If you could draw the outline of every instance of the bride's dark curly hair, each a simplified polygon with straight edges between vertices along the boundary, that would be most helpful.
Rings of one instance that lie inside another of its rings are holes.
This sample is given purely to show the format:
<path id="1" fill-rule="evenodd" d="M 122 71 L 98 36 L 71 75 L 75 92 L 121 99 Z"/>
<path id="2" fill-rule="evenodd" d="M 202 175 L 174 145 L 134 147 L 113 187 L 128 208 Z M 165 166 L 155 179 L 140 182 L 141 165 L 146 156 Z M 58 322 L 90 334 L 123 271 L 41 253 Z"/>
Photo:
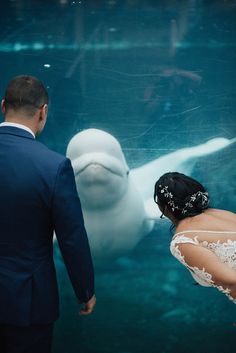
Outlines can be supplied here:
<path id="1" fill-rule="evenodd" d="M 159 178 L 155 184 L 154 195 L 154 201 L 164 210 L 166 207 L 170 213 L 171 212 L 176 219 L 181 220 L 187 217 L 191 217 L 200 214 L 209 207 L 209 198 L 208 194 L 203 185 L 194 179 L 181 173 L 175 172 L 170 172 L 163 175 Z"/>

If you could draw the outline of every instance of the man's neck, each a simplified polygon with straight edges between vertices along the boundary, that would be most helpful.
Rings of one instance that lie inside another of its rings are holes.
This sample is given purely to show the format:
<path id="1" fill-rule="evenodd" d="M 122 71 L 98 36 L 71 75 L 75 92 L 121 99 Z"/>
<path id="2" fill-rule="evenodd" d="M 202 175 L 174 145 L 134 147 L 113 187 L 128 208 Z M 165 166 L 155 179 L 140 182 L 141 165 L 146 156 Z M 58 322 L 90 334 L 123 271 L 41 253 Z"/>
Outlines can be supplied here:
<path id="1" fill-rule="evenodd" d="M 5 119 L 5 123 L 9 123 L 21 125 L 31 130 L 31 131 L 34 135 L 35 136 L 37 132 L 36 125 L 35 127 L 34 119 L 26 119 L 16 115 L 17 116 L 6 116 Z"/>
<path id="2" fill-rule="evenodd" d="M 0 124 L 0 126 L 7 126 L 14 127 L 28 131 L 35 139 L 35 134 L 33 130 L 26 125 L 25 124 L 7 121 L 4 121 L 4 122 Z"/>

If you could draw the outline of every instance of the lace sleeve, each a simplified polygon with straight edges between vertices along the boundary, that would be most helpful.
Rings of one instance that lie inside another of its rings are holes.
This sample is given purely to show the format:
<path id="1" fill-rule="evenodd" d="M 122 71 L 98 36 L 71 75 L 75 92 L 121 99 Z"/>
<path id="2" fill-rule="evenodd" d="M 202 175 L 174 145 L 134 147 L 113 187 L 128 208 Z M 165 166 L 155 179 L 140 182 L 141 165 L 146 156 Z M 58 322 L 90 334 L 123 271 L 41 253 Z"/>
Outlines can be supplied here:
<path id="1" fill-rule="evenodd" d="M 198 267 L 194 266 L 189 266 L 186 262 L 184 256 L 181 252 L 178 244 L 192 244 L 196 246 L 200 246 L 196 236 L 194 239 L 181 235 L 182 236 L 178 236 L 173 239 L 170 245 L 170 250 L 173 256 L 189 270 L 192 276 L 196 282 L 203 286 L 204 286 L 208 287 L 213 285 L 212 276 L 208 273 L 206 272 L 204 268 L 201 271 Z"/>
<path id="2" fill-rule="evenodd" d="M 212 286 L 216 288 L 221 292 L 225 294 L 228 298 L 230 300 L 235 304 L 236 304 L 236 299 L 234 298 L 230 295 L 231 291 L 229 288 L 224 288 L 223 286 L 215 285 L 217 284 L 212 284 Z"/>
<path id="3" fill-rule="evenodd" d="M 225 264 L 220 262 L 216 256 L 209 250 L 202 248 L 199 243 L 196 236 L 194 239 L 182 235 L 176 237 L 171 241 L 170 248 L 171 253 L 175 257 L 191 272 L 192 276 L 200 285 L 205 286 L 210 286 L 216 288 L 223 293 L 231 300 L 236 304 L 236 299 L 230 295 L 230 289 L 227 284 L 223 285 L 216 284 L 218 283 L 224 283 L 224 278 L 227 282 L 227 278 L 235 276 L 235 273 L 232 273 L 233 270 L 229 268 Z M 181 252 L 179 244 L 188 244 L 195 245 L 195 252 L 191 246 L 190 250 Z M 216 268 L 215 273 L 211 273 L 215 271 L 207 270 L 211 268 Z"/>

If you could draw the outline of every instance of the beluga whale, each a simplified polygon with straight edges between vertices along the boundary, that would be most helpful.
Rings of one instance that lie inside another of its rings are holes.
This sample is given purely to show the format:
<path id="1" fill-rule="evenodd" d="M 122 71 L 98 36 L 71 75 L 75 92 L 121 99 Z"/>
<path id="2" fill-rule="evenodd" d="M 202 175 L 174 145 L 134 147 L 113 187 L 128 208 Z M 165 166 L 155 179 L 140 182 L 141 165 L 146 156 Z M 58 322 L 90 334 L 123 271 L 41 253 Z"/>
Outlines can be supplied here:
<path id="1" fill-rule="evenodd" d="M 84 219 L 92 254 L 95 260 L 102 261 L 127 255 L 137 245 L 140 240 L 152 230 L 160 215 L 159 211 L 153 200 L 153 192 L 155 181 L 164 173 L 170 171 L 176 171 L 190 174 L 198 158 L 215 152 L 226 147 L 234 141 L 223 138 L 215 138 L 197 146 L 180 149 L 160 157 L 140 167 L 130 170 L 120 144 L 116 138 L 106 131 L 91 128 L 82 131 L 73 136 L 68 145 L 66 154 L 71 161 L 74 172 L 77 190 L 81 203 Z"/>

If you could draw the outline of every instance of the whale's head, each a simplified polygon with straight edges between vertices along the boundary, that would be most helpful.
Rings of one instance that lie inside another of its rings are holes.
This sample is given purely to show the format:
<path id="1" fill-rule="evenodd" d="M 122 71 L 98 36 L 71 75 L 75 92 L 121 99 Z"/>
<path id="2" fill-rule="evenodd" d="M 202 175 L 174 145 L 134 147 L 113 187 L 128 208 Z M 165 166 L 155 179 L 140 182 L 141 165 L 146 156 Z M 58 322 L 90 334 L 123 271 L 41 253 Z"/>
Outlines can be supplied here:
<path id="1" fill-rule="evenodd" d="M 120 145 L 118 141 L 113 136 L 106 132 L 96 129 L 87 129 L 75 135 L 70 141 L 67 148 L 67 155 L 71 160 L 75 176 L 77 190 L 81 200 L 83 207 L 87 208 L 108 207 L 120 199 L 127 189 L 128 185 L 128 178 L 129 170 Z"/>

